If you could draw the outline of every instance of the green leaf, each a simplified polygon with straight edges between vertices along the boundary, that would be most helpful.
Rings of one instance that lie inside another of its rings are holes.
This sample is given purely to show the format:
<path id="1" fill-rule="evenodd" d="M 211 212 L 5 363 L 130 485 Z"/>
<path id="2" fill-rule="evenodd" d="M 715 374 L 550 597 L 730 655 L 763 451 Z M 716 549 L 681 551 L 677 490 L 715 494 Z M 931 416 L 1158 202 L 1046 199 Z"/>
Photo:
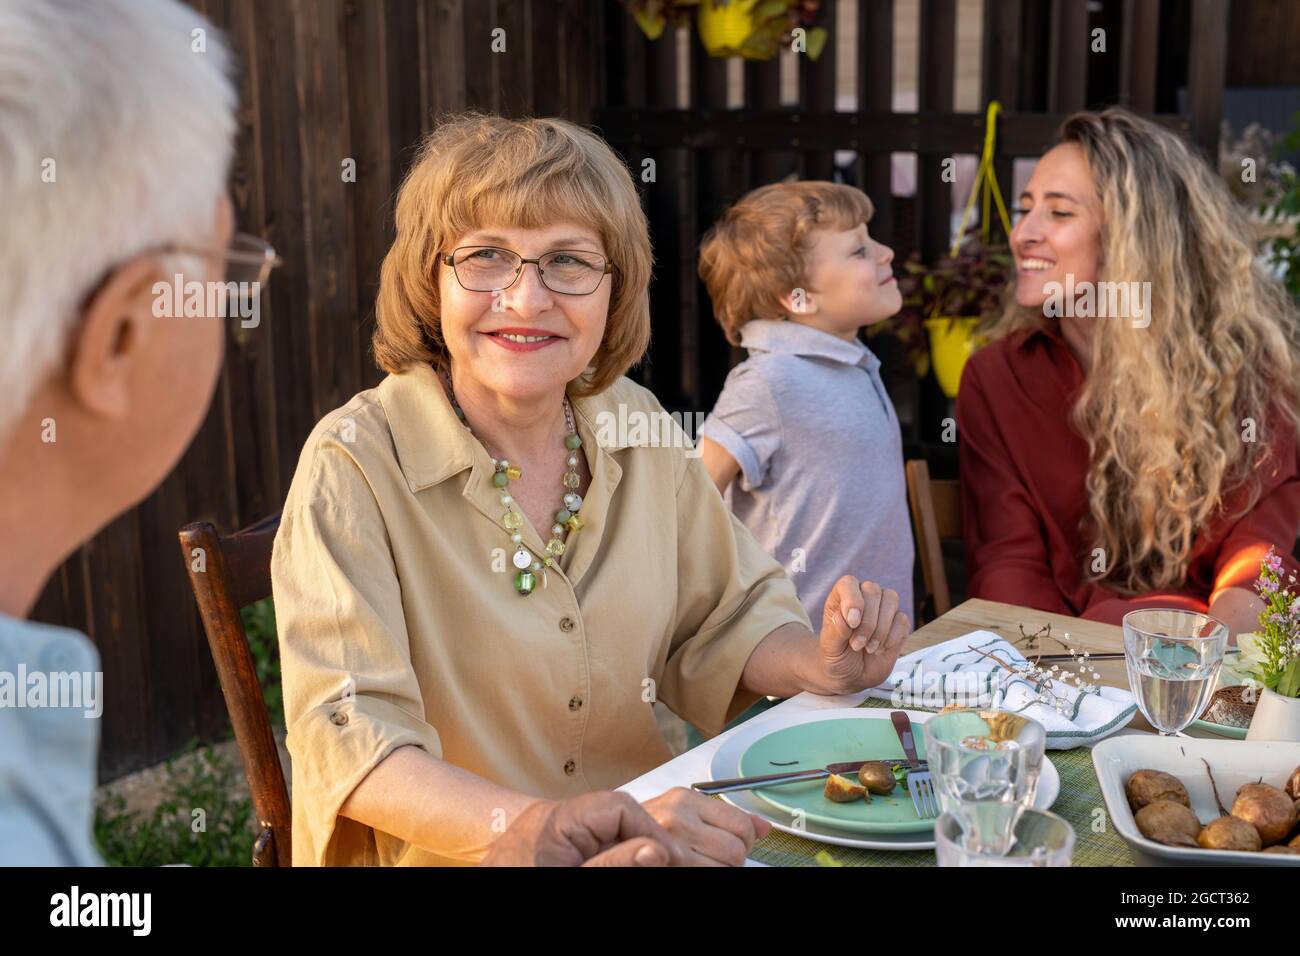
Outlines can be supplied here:
<path id="1" fill-rule="evenodd" d="M 660 13 L 653 13 L 646 9 L 632 10 L 632 16 L 649 40 L 656 40 L 662 35 L 667 19 Z"/>
<path id="2" fill-rule="evenodd" d="M 1300 657 L 1290 663 L 1281 673 L 1276 690 L 1280 695 L 1293 698 L 1300 697 Z"/>
<path id="3" fill-rule="evenodd" d="M 822 27 L 815 27 L 808 31 L 807 38 L 807 46 L 806 53 L 810 60 L 817 61 L 821 54 L 825 46 L 828 36 L 828 31 Z"/>

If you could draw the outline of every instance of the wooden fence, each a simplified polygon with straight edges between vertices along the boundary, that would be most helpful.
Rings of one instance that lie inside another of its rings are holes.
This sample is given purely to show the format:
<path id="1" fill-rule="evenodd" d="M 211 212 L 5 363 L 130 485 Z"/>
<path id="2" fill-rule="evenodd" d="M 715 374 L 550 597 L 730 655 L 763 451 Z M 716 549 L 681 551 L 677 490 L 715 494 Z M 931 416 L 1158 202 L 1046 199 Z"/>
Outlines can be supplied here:
<path id="1" fill-rule="evenodd" d="M 153 496 L 105 529 L 61 567 L 40 600 L 35 617 L 87 631 L 102 652 L 106 689 L 100 774 L 104 780 L 164 758 L 194 739 L 225 736 L 227 718 L 177 549 L 176 530 L 187 521 L 205 519 L 232 530 L 279 508 L 305 437 L 318 418 L 379 378 L 367 356 L 379 264 L 392 236 L 391 199 L 419 139 L 439 111 L 476 107 L 512 115 L 559 115 L 596 126 L 639 173 L 644 159 L 655 159 L 655 180 L 641 184 L 656 249 L 651 356 L 637 374 L 671 408 L 706 412 L 736 357 L 716 328 L 694 267 L 698 239 L 725 204 L 751 188 L 787 175 L 830 177 L 835 150 L 851 150 L 856 158 L 846 178 L 865 187 L 879 207 L 872 231 L 904 256 L 915 247 L 931 255 L 947 244 L 951 196 L 938 171 L 944 157 L 981 150 L 983 113 L 953 113 L 957 0 L 919 0 L 918 112 L 893 112 L 895 0 L 823 4 L 833 37 L 852 12 L 854 111 L 837 112 L 835 41 L 819 62 L 797 60 L 796 103 L 783 103 L 779 63 L 745 64 L 738 107 L 729 108 L 728 63 L 706 56 L 694 34 L 681 57 L 673 35 L 648 43 L 615 0 L 196 0 L 195 5 L 226 31 L 239 57 L 240 135 L 232 186 L 240 228 L 269 238 L 286 262 L 270 280 L 258 329 L 230 328 L 225 368 L 211 412 L 189 453 Z M 1187 81 L 1189 116 L 1170 118 L 1209 150 L 1215 146 L 1227 40 L 1227 0 L 1113 0 L 1091 14 L 1086 0 L 990 0 L 985 4 L 981 96 L 1004 103 L 997 168 L 1008 184 L 1012 157 L 1040 154 L 1066 112 L 1117 100 L 1149 113 L 1173 113 L 1173 89 Z M 912 151 L 919 156 L 915 197 L 888 202 L 891 153 Z M 1095 24 L 1109 31 L 1108 54 L 1090 54 L 1087 36 Z M 355 159 L 356 182 L 345 182 L 340 168 Z"/>

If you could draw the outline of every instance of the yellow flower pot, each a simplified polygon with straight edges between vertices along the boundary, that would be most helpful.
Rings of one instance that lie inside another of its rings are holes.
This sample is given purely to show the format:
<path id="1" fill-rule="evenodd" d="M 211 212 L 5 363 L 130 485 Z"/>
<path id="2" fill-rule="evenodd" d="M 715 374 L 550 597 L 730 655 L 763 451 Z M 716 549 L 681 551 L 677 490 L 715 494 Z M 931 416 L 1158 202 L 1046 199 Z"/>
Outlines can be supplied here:
<path id="1" fill-rule="evenodd" d="M 935 373 L 941 388 L 945 395 L 950 398 L 956 397 L 962 373 L 966 362 L 978 344 L 982 344 L 983 337 L 973 334 L 980 317 L 936 317 L 925 321 Z"/>
<path id="2" fill-rule="evenodd" d="M 700 38 L 705 49 L 711 56 L 717 56 L 729 51 L 736 51 L 754 30 L 753 10 L 759 0 L 732 0 L 724 6 L 715 6 L 716 0 L 702 0 L 699 7 L 697 25 Z"/>

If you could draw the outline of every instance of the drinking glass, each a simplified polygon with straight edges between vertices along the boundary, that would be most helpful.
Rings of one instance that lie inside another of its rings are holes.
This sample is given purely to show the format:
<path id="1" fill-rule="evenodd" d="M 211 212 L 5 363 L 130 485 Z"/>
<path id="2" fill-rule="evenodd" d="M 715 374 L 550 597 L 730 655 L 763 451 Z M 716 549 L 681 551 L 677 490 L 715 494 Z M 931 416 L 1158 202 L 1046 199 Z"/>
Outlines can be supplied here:
<path id="1" fill-rule="evenodd" d="M 931 776 L 943 810 L 952 815 L 961 827 L 963 848 L 978 854 L 1006 853 L 1014 843 L 1016 823 L 1024 810 L 1032 805 L 1044 756 L 1046 733 L 1040 722 L 1008 711 L 968 709 L 939 714 L 924 722 L 925 750 Z"/>
<path id="2" fill-rule="evenodd" d="M 937 821 L 935 831 L 937 865 L 975 867 L 986 866 L 1067 867 L 1071 865 L 1072 853 L 1076 837 L 1074 829 L 1067 821 L 1052 813 L 1029 808 L 1022 812 L 1014 827 L 1012 844 L 1005 853 L 990 853 L 973 850 L 966 845 L 960 821 L 953 813 L 944 812 Z"/>
<path id="3" fill-rule="evenodd" d="M 1177 609 L 1144 609 L 1130 612 L 1122 620 L 1125 649 L 1125 660 L 1130 685 L 1142 714 L 1161 735 L 1172 735 L 1181 731 L 1201 714 L 1213 692 L 1223 659 L 1228 637 L 1227 626 L 1204 613 Z"/>

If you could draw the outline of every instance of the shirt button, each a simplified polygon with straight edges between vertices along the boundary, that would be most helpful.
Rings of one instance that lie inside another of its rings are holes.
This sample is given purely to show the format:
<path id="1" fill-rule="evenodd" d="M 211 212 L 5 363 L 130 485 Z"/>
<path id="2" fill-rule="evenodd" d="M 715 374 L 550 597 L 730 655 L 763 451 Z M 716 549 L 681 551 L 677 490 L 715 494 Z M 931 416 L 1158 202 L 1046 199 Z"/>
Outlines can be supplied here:
<path id="1" fill-rule="evenodd" d="M 580 696 L 575 696 L 570 699 L 568 707 L 572 711 L 578 711 L 581 707 L 583 702 Z"/>
<path id="2" fill-rule="evenodd" d="M 576 770 L 576 763 L 571 759 L 565 763 L 564 768 L 566 775 L 572 776 Z"/>
<path id="3" fill-rule="evenodd" d="M 332 723 L 338 726 L 342 726 L 348 723 L 348 717 L 346 713 L 338 712 L 331 713 L 330 719 Z"/>
<path id="4" fill-rule="evenodd" d="M 567 633 L 573 630 L 575 623 L 570 617 L 563 617 L 559 623 L 559 626 L 562 631 Z"/>

